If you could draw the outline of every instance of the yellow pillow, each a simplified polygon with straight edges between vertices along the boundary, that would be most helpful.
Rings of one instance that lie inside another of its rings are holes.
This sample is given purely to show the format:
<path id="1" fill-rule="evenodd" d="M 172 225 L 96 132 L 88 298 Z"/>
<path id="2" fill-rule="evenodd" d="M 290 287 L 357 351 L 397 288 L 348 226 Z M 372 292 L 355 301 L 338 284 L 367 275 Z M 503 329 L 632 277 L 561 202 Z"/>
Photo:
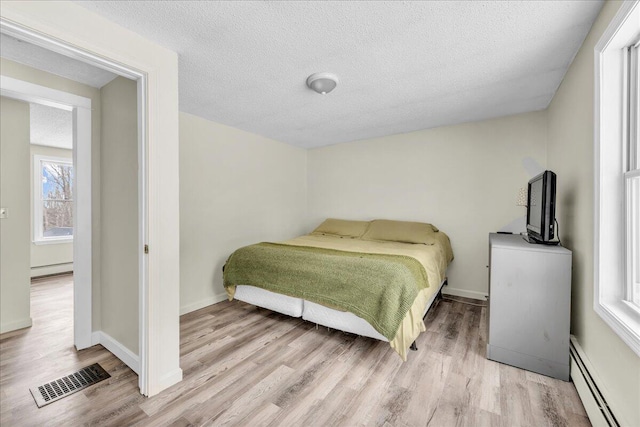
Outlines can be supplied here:
<path id="1" fill-rule="evenodd" d="M 367 229 L 370 222 L 366 221 L 343 220 L 328 218 L 314 230 L 311 234 L 318 235 L 332 235 L 354 237 L 361 237 Z"/>
<path id="2" fill-rule="evenodd" d="M 434 228 L 431 224 L 426 223 L 385 220 L 372 220 L 366 232 L 362 237 L 363 240 L 392 241 L 408 243 L 432 245 L 435 243 Z"/>

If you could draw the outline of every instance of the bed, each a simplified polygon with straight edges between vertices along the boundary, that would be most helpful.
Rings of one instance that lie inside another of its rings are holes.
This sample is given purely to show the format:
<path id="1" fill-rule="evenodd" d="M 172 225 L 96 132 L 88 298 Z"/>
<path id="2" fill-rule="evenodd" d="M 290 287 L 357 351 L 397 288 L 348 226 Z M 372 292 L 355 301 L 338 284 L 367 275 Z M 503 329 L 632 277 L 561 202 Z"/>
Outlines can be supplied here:
<path id="1" fill-rule="evenodd" d="M 403 360 L 407 360 L 407 350 L 425 328 L 423 318 L 436 299 L 446 281 L 446 268 L 454 258 L 448 236 L 431 224 L 388 220 L 358 221 L 327 219 L 311 233 L 278 243 L 262 243 L 238 249 L 229 257 L 224 269 L 224 285 L 230 300 L 235 299 L 335 329 L 388 342 Z"/>

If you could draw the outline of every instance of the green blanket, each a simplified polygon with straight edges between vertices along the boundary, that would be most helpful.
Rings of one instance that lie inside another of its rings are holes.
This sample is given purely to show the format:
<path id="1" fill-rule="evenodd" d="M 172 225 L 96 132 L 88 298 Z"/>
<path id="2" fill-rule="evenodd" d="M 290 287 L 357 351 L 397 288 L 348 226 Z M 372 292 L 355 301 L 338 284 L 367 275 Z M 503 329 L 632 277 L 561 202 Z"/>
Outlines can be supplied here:
<path id="1" fill-rule="evenodd" d="M 238 249 L 229 258 L 224 269 L 224 286 L 249 285 L 313 302 L 344 311 L 348 311 L 366 320 L 382 335 L 391 341 L 395 336 L 400 324 L 420 291 L 429 286 L 426 271 L 420 262 L 410 256 L 350 252 L 328 249 L 272 243 L 260 243 Z"/>

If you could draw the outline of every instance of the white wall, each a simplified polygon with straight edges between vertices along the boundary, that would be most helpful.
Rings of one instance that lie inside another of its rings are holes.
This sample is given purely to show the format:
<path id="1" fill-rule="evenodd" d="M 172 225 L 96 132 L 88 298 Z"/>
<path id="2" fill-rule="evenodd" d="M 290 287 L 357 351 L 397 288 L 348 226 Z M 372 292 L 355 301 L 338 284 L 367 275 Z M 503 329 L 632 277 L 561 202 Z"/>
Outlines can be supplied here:
<path id="1" fill-rule="evenodd" d="M 515 205 L 519 188 L 525 186 L 530 177 L 522 163 L 529 158 L 543 166 L 546 161 L 546 112 L 535 112 L 491 120 L 445 127 L 313 149 L 308 152 L 308 232 L 326 217 L 354 219 L 382 218 L 431 222 L 450 236 L 455 257 L 450 267 L 448 292 L 467 297 L 482 298 L 487 292 L 488 233 L 496 231 L 525 214 L 525 208 Z"/>
<path id="2" fill-rule="evenodd" d="M 92 105 L 92 155 L 92 192 L 94 196 L 92 200 L 92 240 L 93 244 L 92 253 L 92 263 L 93 267 L 92 276 L 92 330 L 99 330 L 101 316 L 99 299 L 100 295 L 100 202 L 99 194 L 100 190 L 100 93 L 98 89 L 80 83 L 8 60 L 0 57 L 0 71 L 3 75 L 46 87 L 66 92 L 91 99 Z"/>
<path id="3" fill-rule="evenodd" d="M 304 233 L 306 205 L 306 151 L 250 133 L 184 113 L 180 113 L 180 226 L 181 280 L 180 293 L 181 313 L 189 312 L 226 298 L 222 283 L 222 267 L 231 253 L 239 247 L 265 240 L 278 241 Z"/>
<path id="4" fill-rule="evenodd" d="M 8 210 L 7 218 L 0 219 L 0 333 L 31 326 L 30 309 L 29 244 L 30 214 L 29 187 L 29 105 L 24 102 L 2 97 L 0 107 L 0 206 Z"/>
<path id="5" fill-rule="evenodd" d="M 44 244 L 36 245 L 33 241 L 33 225 L 31 225 L 31 236 L 30 255 L 31 277 L 35 277 L 50 274 L 55 274 L 65 272 L 71 272 L 73 269 L 73 242 L 69 242 L 50 244 Z M 60 158 L 65 158 L 72 159 L 72 150 L 31 144 L 30 147 L 30 178 L 31 218 L 33 218 L 33 211 L 34 207 L 33 200 L 33 159 L 34 155 L 42 155 Z"/>
<path id="6" fill-rule="evenodd" d="M 620 6 L 621 2 L 607 2 L 568 71 L 548 110 L 548 167 L 555 171 L 558 177 L 557 212 L 563 244 L 573 251 L 572 304 L 571 329 L 602 382 L 598 385 L 621 425 L 640 426 L 640 359 L 604 322 L 593 310 L 594 294 L 594 213 L 594 124 L 593 120 L 594 104 L 593 92 L 594 82 L 594 47 Z"/>
<path id="7" fill-rule="evenodd" d="M 118 77 L 100 89 L 102 106 L 101 111 L 101 189 L 100 194 L 102 211 L 101 220 L 101 291 L 102 331 L 123 345 L 135 355 L 139 353 L 139 272 L 138 255 L 140 251 L 138 237 L 138 165 L 137 82 L 122 77 Z"/>

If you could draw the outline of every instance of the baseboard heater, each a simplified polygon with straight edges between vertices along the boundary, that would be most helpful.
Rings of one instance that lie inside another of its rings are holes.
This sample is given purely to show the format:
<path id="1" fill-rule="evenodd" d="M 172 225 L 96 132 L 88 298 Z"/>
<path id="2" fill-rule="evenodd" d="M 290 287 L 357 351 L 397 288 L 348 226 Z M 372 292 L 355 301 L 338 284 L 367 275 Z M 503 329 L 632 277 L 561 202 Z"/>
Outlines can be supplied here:
<path id="1" fill-rule="evenodd" d="M 69 273 L 73 272 L 73 262 L 69 263 L 63 263 L 44 265 L 31 267 L 30 272 L 30 278 L 39 278 L 56 275 Z"/>
<path id="2" fill-rule="evenodd" d="M 599 389 L 593 376 L 590 372 L 591 366 L 582 349 L 573 334 L 570 340 L 570 355 L 572 364 L 571 369 L 571 377 L 577 389 L 591 423 L 595 426 L 621 427 Z"/>

